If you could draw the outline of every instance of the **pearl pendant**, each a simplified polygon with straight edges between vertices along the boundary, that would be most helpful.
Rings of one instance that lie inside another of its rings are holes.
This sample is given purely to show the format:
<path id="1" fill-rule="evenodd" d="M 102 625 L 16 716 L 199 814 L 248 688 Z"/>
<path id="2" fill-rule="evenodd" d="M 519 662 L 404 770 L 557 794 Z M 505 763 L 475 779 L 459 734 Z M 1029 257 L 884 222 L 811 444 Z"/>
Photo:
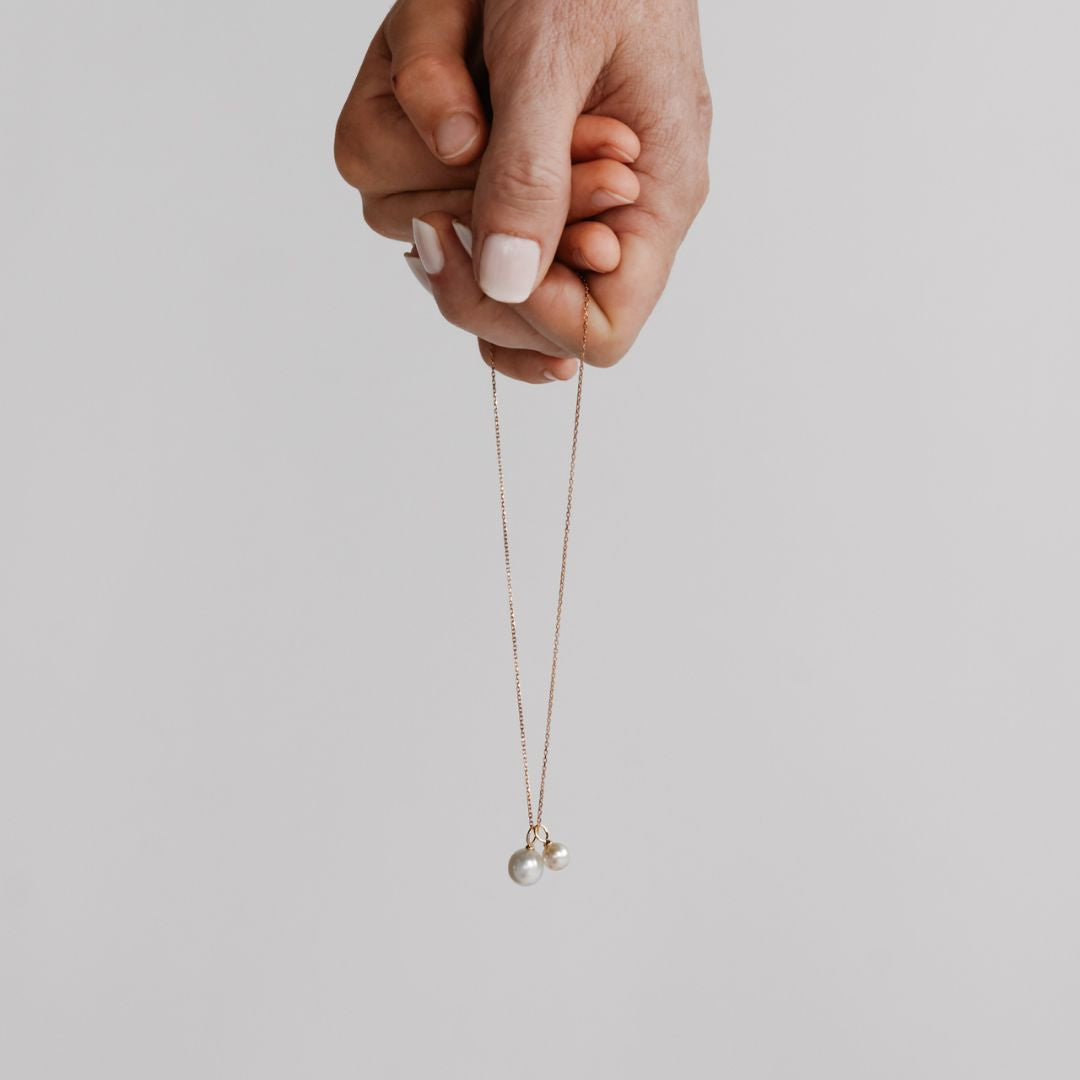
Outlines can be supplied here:
<path id="1" fill-rule="evenodd" d="M 514 852 L 509 859 L 508 870 L 511 879 L 517 884 L 523 886 L 532 885 L 539 881 L 543 874 L 545 864 L 541 854 L 530 847 L 525 847 Z"/>
<path id="2" fill-rule="evenodd" d="M 514 882 L 523 886 L 533 885 L 542 877 L 545 867 L 553 871 L 560 871 L 568 865 L 569 859 L 568 850 L 564 844 L 551 840 L 547 830 L 543 825 L 538 823 L 529 828 L 524 847 L 514 852 L 508 863 L 508 872 Z"/>
<path id="3" fill-rule="evenodd" d="M 551 871 L 560 871 L 568 865 L 569 855 L 567 847 L 561 843 L 549 840 L 544 846 L 542 853 L 542 858 L 545 866 Z"/>

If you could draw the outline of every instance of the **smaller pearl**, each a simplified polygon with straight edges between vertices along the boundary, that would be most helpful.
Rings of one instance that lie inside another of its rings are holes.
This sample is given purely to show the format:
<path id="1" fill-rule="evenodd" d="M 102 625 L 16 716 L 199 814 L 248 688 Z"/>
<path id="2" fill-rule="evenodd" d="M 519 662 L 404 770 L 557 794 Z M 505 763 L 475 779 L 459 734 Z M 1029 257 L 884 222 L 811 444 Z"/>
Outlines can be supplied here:
<path id="1" fill-rule="evenodd" d="M 553 871 L 558 871 L 563 869 L 568 865 L 569 859 L 568 849 L 564 844 L 553 841 L 548 841 L 543 848 L 543 861 L 547 868 Z"/>
<path id="2" fill-rule="evenodd" d="M 544 870 L 544 861 L 540 855 L 532 849 L 527 847 L 515 851 L 509 859 L 508 868 L 509 875 L 514 882 L 523 886 L 533 885 L 540 880 Z"/>

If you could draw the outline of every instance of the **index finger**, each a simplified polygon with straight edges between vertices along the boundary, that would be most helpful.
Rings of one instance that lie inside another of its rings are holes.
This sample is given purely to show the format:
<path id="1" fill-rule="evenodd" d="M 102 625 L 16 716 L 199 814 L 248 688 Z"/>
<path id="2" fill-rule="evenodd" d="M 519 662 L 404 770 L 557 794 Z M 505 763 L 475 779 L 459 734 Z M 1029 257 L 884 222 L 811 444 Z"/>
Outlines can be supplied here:
<path id="1" fill-rule="evenodd" d="M 396 98 L 418 133 L 435 156 L 448 164 L 461 164 L 473 161 L 479 156 L 487 139 L 488 127 L 485 112 L 467 65 L 466 54 L 470 35 L 477 20 L 477 9 L 473 0 L 440 0 L 436 3 L 419 3 L 414 0 L 407 0 L 392 11 L 385 24 L 385 33 L 391 56 L 391 81 Z"/>
<path id="2" fill-rule="evenodd" d="M 667 235 L 655 219 L 634 205 L 605 213 L 598 219 L 610 226 L 618 238 L 622 254 L 617 269 L 607 274 L 586 274 L 590 292 L 589 335 L 587 361 L 596 366 L 612 366 L 629 350 L 664 289 L 680 237 Z M 571 350 L 581 341 L 585 288 L 580 274 L 556 262 L 528 300 L 514 307 L 526 322 L 556 344 Z"/>

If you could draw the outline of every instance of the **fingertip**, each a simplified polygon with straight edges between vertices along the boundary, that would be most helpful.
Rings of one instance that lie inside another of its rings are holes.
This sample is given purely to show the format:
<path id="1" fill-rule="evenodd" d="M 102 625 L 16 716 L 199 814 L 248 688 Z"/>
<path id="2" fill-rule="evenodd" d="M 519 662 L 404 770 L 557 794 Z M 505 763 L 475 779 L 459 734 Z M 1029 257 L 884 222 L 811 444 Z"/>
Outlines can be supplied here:
<path id="1" fill-rule="evenodd" d="M 433 293 L 433 288 L 430 279 L 423 266 L 418 254 L 411 251 L 404 253 L 403 257 L 408 267 L 420 285 L 429 293 Z"/>
<path id="2" fill-rule="evenodd" d="M 581 362 L 575 357 L 569 358 L 549 358 L 546 365 L 541 371 L 542 377 L 548 381 L 568 381 L 576 377 Z"/>
<path id="3" fill-rule="evenodd" d="M 572 158 L 576 163 L 601 158 L 613 159 L 631 165 L 640 155 L 641 149 L 640 140 L 634 131 L 625 124 L 611 117 L 592 114 L 586 114 L 578 118 L 574 131 L 571 148 Z"/>
<path id="4" fill-rule="evenodd" d="M 466 253 L 471 257 L 473 250 L 473 237 L 471 229 L 458 219 L 455 219 L 452 223 L 453 229 Z"/>
<path id="5" fill-rule="evenodd" d="M 478 281 L 483 292 L 491 299 L 508 304 L 522 303 L 528 299 L 536 287 L 542 256 L 542 248 L 538 241 L 528 237 L 502 233 L 489 233 L 484 239 L 479 262 Z"/>
<path id="6" fill-rule="evenodd" d="M 607 143 L 597 148 L 597 156 L 603 158 L 613 159 L 628 165 L 636 161 L 639 152 L 631 152 L 611 143 Z"/>
<path id="7" fill-rule="evenodd" d="M 461 165 L 469 163 L 476 159 L 483 149 L 486 127 L 482 121 L 470 111 L 457 111 L 446 116 L 436 123 L 432 137 L 432 147 L 434 152 L 444 163 Z"/>
<path id="8" fill-rule="evenodd" d="M 412 223 L 414 251 L 433 286 L 433 291 L 437 297 L 445 294 L 462 273 L 467 273 L 472 280 L 472 261 L 465 241 L 470 231 L 455 216 L 443 211 L 431 211 L 414 218 Z"/>
<path id="9" fill-rule="evenodd" d="M 534 385 L 547 385 L 554 382 L 561 383 L 571 380 L 578 374 L 579 360 L 575 357 L 562 358 L 554 357 L 528 349 L 518 349 L 492 345 L 486 340 L 478 339 L 480 353 L 486 365 L 503 376 Z"/>
<path id="10" fill-rule="evenodd" d="M 586 221 L 570 225 L 564 230 L 557 256 L 564 263 L 578 270 L 591 271 L 602 274 L 610 273 L 618 268 L 621 258 L 621 248 L 618 237 L 611 228 L 602 222 Z"/>
<path id="11" fill-rule="evenodd" d="M 640 182 L 635 172 L 626 165 L 610 159 L 595 159 L 589 162 L 573 165 L 571 175 L 571 197 L 568 219 L 573 222 L 590 218 L 599 213 L 634 203 L 640 196 Z"/>
<path id="12" fill-rule="evenodd" d="M 429 276 L 441 273 L 445 264 L 445 255 L 444 246 L 436 226 L 420 218 L 414 218 L 412 222 L 414 245 L 424 269 Z"/>

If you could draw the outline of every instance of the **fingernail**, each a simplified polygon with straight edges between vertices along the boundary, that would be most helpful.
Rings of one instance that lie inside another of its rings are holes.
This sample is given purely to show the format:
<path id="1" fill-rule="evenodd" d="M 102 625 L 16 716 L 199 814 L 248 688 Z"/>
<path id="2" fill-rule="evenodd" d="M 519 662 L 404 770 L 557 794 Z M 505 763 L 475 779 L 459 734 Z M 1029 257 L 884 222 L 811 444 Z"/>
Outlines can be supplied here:
<path id="1" fill-rule="evenodd" d="M 412 221 L 414 242 L 424 269 L 429 275 L 441 273 L 445 261 L 441 243 L 437 230 L 426 222 L 414 218 Z"/>
<path id="2" fill-rule="evenodd" d="M 479 268 L 479 284 L 484 293 L 494 300 L 505 303 L 522 303 L 532 294 L 538 272 L 541 252 L 539 244 L 534 240 L 506 234 L 493 233 L 484 239 Z"/>
<path id="3" fill-rule="evenodd" d="M 635 158 L 618 146 L 609 143 L 601 146 L 598 152 L 598 156 L 617 159 L 627 164 L 633 163 Z"/>
<path id="4" fill-rule="evenodd" d="M 472 114 L 463 112 L 454 114 L 442 120 L 437 126 L 434 133 L 436 153 L 444 159 L 456 157 L 465 151 L 476 140 L 480 130 L 478 122 Z"/>
<path id="5" fill-rule="evenodd" d="M 473 241 L 471 229 L 466 226 L 459 221 L 453 220 L 452 226 L 466 252 L 471 256 Z"/>
<path id="6" fill-rule="evenodd" d="M 571 263 L 576 266 L 582 266 L 590 269 L 596 272 L 604 272 L 589 259 L 588 259 L 580 248 L 574 248 L 571 253 Z"/>
<path id="7" fill-rule="evenodd" d="M 419 256 L 406 253 L 404 259 L 417 280 L 429 293 L 433 293 L 433 289 L 429 278 L 422 265 Z"/>
<path id="8" fill-rule="evenodd" d="M 620 205 L 627 205 L 632 203 L 636 200 L 620 195 L 607 189 L 598 189 L 591 194 L 590 202 L 593 207 L 597 209 L 605 209 Z"/>
<path id="9" fill-rule="evenodd" d="M 577 358 L 571 357 L 567 357 L 566 361 L 573 362 L 574 366 L 570 373 L 563 375 L 558 375 L 548 369 L 541 370 L 544 378 L 550 381 L 567 381 L 573 378 L 577 373 L 580 364 Z"/>

